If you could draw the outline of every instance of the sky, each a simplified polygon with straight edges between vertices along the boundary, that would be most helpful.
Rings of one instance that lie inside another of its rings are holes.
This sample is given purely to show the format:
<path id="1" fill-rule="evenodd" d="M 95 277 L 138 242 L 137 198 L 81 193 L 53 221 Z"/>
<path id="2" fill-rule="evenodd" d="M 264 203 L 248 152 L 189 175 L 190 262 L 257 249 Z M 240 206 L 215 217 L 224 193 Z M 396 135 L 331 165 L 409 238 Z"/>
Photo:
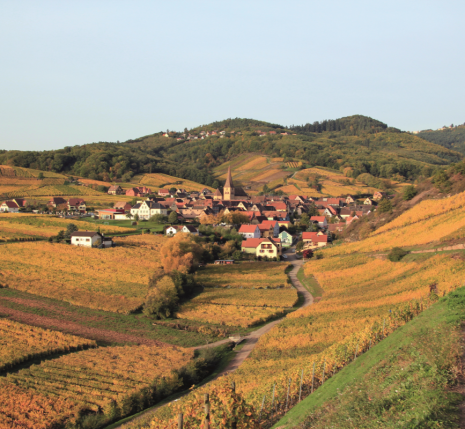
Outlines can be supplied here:
<path id="1" fill-rule="evenodd" d="M 412 131 L 465 123 L 465 86 L 463 82 L 465 57 L 463 53 L 465 2 L 416 0 L 364 1 L 185 0 L 157 1 L 82 0 L 56 1 L 0 0 L 0 149 L 47 150 L 101 141 L 124 141 L 160 131 L 179 130 L 233 117 L 251 118 L 286 125 L 300 124 L 358 114 L 369 116 L 406 131 Z"/>

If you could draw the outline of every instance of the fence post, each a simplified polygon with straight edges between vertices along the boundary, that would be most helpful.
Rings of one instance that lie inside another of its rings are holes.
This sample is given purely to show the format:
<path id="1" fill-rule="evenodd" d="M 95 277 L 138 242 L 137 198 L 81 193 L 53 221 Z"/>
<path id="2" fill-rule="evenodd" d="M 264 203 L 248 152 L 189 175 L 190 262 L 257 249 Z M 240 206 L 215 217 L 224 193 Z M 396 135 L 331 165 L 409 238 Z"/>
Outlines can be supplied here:
<path id="1" fill-rule="evenodd" d="M 313 393 L 314 389 L 314 382 L 315 366 L 315 361 L 313 364 L 312 376 L 312 380 L 311 393 Z"/>
<path id="2" fill-rule="evenodd" d="M 304 369 L 302 369 L 300 382 L 299 397 L 299 402 L 301 401 L 302 385 L 303 379 Z"/>
<path id="3" fill-rule="evenodd" d="M 290 389 L 292 378 L 289 378 L 289 381 L 287 393 L 286 406 L 286 410 L 288 410 L 289 402 Z"/>
<path id="4" fill-rule="evenodd" d="M 272 420 L 274 417 L 274 408 L 275 394 L 276 382 L 273 387 L 272 402 Z"/>
<path id="5" fill-rule="evenodd" d="M 266 395 L 267 394 L 264 394 L 261 406 L 259 415 L 259 419 L 258 420 L 260 424 L 261 418 L 261 417 L 265 401 Z"/>
<path id="6" fill-rule="evenodd" d="M 178 415 L 178 429 L 183 429 L 183 415 L 184 414 L 180 413 Z"/>
<path id="7" fill-rule="evenodd" d="M 235 417 L 234 412 L 235 410 L 233 409 L 232 411 L 233 413 L 231 425 L 231 429 L 237 429 L 236 415 Z M 235 387 L 236 389 L 235 381 L 232 381 L 231 388 L 233 393 L 235 393 Z"/>
<path id="8" fill-rule="evenodd" d="M 356 346 L 354 360 L 356 360 L 358 351 L 359 344 L 358 342 Z"/>
<path id="9" fill-rule="evenodd" d="M 210 394 L 206 393 L 204 398 L 205 408 L 205 422 L 204 429 L 209 429 L 210 416 L 210 412 L 209 395 Z"/>
<path id="10" fill-rule="evenodd" d="M 369 349 L 371 349 L 372 344 L 372 340 L 370 337 Z"/>
<path id="11" fill-rule="evenodd" d="M 324 384 L 325 378 L 325 374 L 326 360 L 324 359 L 323 371 L 322 378 L 322 384 Z"/>

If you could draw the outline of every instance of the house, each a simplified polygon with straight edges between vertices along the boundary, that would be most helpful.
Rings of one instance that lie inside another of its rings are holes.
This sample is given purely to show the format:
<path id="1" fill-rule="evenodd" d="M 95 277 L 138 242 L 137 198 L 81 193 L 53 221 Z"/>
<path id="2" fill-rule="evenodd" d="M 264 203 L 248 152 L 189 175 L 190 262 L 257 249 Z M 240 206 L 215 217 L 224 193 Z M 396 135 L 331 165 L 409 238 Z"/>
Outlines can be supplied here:
<path id="1" fill-rule="evenodd" d="M 290 221 L 282 220 L 278 220 L 278 223 L 280 227 L 282 227 L 286 228 L 286 231 L 291 226 L 291 222 Z"/>
<path id="2" fill-rule="evenodd" d="M 67 204 L 67 201 L 61 197 L 53 197 L 52 199 L 47 202 L 47 206 L 48 205 L 55 207 L 55 208 L 60 205 Z"/>
<path id="3" fill-rule="evenodd" d="M 139 216 L 139 219 L 149 220 L 153 216 L 157 214 L 168 215 L 168 209 L 163 205 L 159 203 L 149 200 L 141 202 L 135 205 L 130 210 L 131 216 L 133 217 L 137 215 Z"/>
<path id="4" fill-rule="evenodd" d="M 68 201 L 68 210 L 73 211 L 85 212 L 86 210 L 86 204 L 84 200 L 80 198 L 70 198 Z"/>
<path id="5" fill-rule="evenodd" d="M 112 247 L 112 239 L 106 238 L 101 234 L 97 232 L 82 231 L 78 231 L 71 234 L 71 244 L 76 246 L 93 248 L 98 247 L 96 248 L 103 247 Z"/>
<path id="6" fill-rule="evenodd" d="M 123 189 L 118 185 L 113 185 L 108 189 L 107 193 L 111 195 L 122 195 L 125 193 Z"/>
<path id="7" fill-rule="evenodd" d="M 338 213 L 336 209 L 332 206 L 328 206 L 324 209 L 323 214 L 325 216 L 327 216 L 332 217 L 337 215 Z"/>
<path id="8" fill-rule="evenodd" d="M 365 199 L 363 203 L 365 205 L 373 205 L 373 199 L 372 201 L 369 197 Z"/>
<path id="9" fill-rule="evenodd" d="M 355 203 L 355 199 L 350 195 L 349 194 L 346 198 L 346 204 L 350 204 Z"/>
<path id="10" fill-rule="evenodd" d="M 269 211 L 263 211 L 262 214 L 264 216 L 269 220 L 271 221 L 273 220 L 284 221 L 288 221 L 289 219 L 288 213 L 287 212 Z"/>
<path id="11" fill-rule="evenodd" d="M 130 211 L 132 207 L 128 202 L 124 202 L 124 201 L 122 202 L 118 202 L 114 204 L 113 208 L 121 210 L 123 210 L 126 212 Z"/>
<path id="12" fill-rule="evenodd" d="M 19 212 L 19 206 L 13 201 L 5 201 L 0 207 L 0 212 L 4 212 L 17 213 Z"/>
<path id="13" fill-rule="evenodd" d="M 293 242 L 293 238 L 291 234 L 286 231 L 282 231 L 279 235 L 282 245 L 282 247 L 289 247 L 291 246 Z"/>
<path id="14" fill-rule="evenodd" d="M 278 237 L 279 233 L 279 225 L 278 221 L 272 220 L 266 220 L 257 226 L 260 228 L 261 237 L 268 237 L 270 236 L 275 238 Z"/>
<path id="15" fill-rule="evenodd" d="M 311 216 L 310 219 L 311 222 L 317 222 L 319 227 L 322 228 L 326 228 L 328 224 L 325 216 Z"/>
<path id="16" fill-rule="evenodd" d="M 175 235 L 176 233 L 181 232 L 190 234 L 195 235 L 199 235 L 199 233 L 198 229 L 192 226 L 188 225 L 181 225 L 175 226 L 177 225 L 171 226 L 166 227 L 165 232 L 166 235 L 171 236 Z"/>
<path id="17" fill-rule="evenodd" d="M 170 191 L 167 189 L 159 189 L 158 194 L 158 195 L 162 197 L 166 197 L 170 196 Z"/>
<path id="18" fill-rule="evenodd" d="M 241 226 L 238 232 L 240 234 L 246 239 L 249 238 L 260 238 L 261 234 L 260 229 L 257 225 L 241 225 Z"/>
<path id="19" fill-rule="evenodd" d="M 373 196 L 373 200 L 380 200 L 387 195 L 386 194 L 385 192 L 378 191 L 376 192 L 375 192 Z"/>
<path id="20" fill-rule="evenodd" d="M 145 196 L 152 193 L 151 189 L 144 186 L 140 187 L 135 187 L 130 189 L 126 191 L 126 196 Z"/>
<path id="21" fill-rule="evenodd" d="M 346 225 L 349 226 L 354 220 L 358 220 L 360 218 L 356 215 L 354 216 L 350 216 L 346 218 Z"/>
<path id="22" fill-rule="evenodd" d="M 329 224 L 328 227 L 328 231 L 332 232 L 333 233 L 342 232 L 344 229 L 346 225 L 345 223 L 336 223 L 332 224 Z"/>
<path id="23" fill-rule="evenodd" d="M 117 209 L 111 208 L 112 209 L 107 209 L 99 210 L 97 211 L 99 218 L 99 219 L 112 220 L 123 220 L 127 219 L 125 211 L 121 209 Z"/>
<path id="24" fill-rule="evenodd" d="M 304 248 L 312 248 L 323 247 L 327 245 L 328 241 L 328 236 L 320 231 L 321 232 L 303 232 L 302 235 L 302 239 L 304 243 Z"/>
<path id="25" fill-rule="evenodd" d="M 16 198 L 11 201 L 15 202 L 20 208 L 25 208 L 27 205 L 27 200 L 22 198 Z"/>
<path id="26" fill-rule="evenodd" d="M 250 238 L 243 241 L 241 247 L 242 252 L 250 254 L 253 254 L 257 257 L 278 258 L 282 254 L 281 241 L 279 238 L 273 238 L 269 237 L 267 238 Z"/>

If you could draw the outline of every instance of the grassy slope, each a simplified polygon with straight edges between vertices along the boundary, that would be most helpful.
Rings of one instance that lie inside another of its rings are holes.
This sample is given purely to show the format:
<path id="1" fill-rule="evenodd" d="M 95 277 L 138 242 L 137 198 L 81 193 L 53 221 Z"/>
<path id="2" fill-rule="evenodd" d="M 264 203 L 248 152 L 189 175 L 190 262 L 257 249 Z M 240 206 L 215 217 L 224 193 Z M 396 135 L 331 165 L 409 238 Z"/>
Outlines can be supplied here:
<path id="1" fill-rule="evenodd" d="M 324 427 L 329 417 L 332 427 L 378 428 L 383 427 L 455 427 L 453 422 L 456 420 L 458 395 L 446 391 L 444 383 L 454 378 L 454 369 L 449 367 L 459 353 L 458 342 L 458 327 L 465 318 L 465 288 L 461 288 L 444 298 L 353 362 L 330 379 L 318 390 L 288 412 L 274 427 L 278 428 L 314 427 Z M 314 413 L 311 424 L 308 420 L 310 413 Z"/>

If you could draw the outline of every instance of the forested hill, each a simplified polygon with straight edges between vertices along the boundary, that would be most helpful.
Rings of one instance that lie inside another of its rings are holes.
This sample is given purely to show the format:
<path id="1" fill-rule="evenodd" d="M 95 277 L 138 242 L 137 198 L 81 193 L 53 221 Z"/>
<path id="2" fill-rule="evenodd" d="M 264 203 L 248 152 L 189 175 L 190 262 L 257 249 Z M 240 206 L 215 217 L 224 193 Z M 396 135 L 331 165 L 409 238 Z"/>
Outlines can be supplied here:
<path id="1" fill-rule="evenodd" d="M 412 179 L 421 175 L 429 176 L 435 168 L 439 168 L 462 159 L 462 154 L 407 133 L 403 133 L 367 116 L 357 115 L 343 118 L 290 127 L 249 119 L 229 119 L 178 132 L 161 132 L 120 143 L 102 142 L 44 152 L 0 151 L 0 164 L 4 164 L 62 173 L 107 181 L 130 181 L 135 174 L 161 172 L 216 187 L 218 183 L 213 174 L 213 168 L 242 153 L 257 152 L 290 161 L 299 160 L 308 166 L 325 166 L 340 170 L 351 167 L 354 174 L 369 173 L 376 177 Z"/>
<path id="2" fill-rule="evenodd" d="M 465 123 L 464 125 L 453 127 L 452 128 L 448 127 L 441 130 L 434 131 L 430 130 L 423 131 L 417 134 L 419 137 L 436 144 L 440 145 L 449 149 L 457 151 L 465 155 Z"/>

